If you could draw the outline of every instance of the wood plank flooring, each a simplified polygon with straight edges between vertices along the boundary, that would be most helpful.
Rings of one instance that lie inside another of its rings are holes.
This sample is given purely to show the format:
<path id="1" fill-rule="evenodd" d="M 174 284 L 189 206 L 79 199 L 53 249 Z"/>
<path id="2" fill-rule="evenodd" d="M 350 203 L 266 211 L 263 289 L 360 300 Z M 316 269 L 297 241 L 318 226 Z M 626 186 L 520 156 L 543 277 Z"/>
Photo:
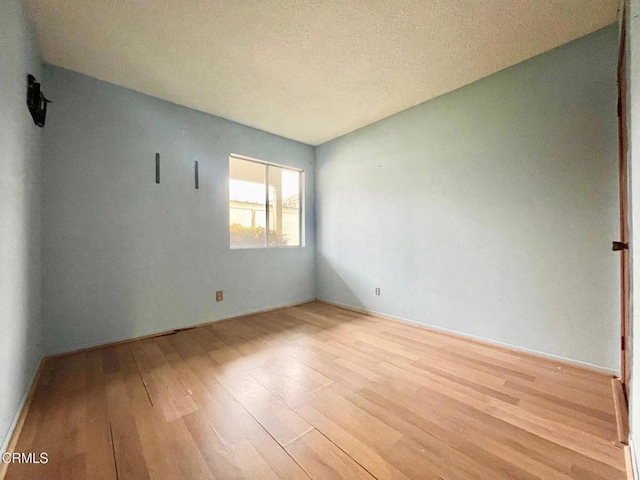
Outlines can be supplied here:
<path id="1" fill-rule="evenodd" d="M 282 310 L 232 320 L 167 335 L 47 360 L 15 451 L 48 453 L 49 463 L 42 465 L 10 464 L 6 479 L 122 479 L 436 479 L 539 479 L 612 480 L 626 478 L 624 453 L 616 443 L 616 420 L 609 376 L 600 374 L 315 302 Z"/>

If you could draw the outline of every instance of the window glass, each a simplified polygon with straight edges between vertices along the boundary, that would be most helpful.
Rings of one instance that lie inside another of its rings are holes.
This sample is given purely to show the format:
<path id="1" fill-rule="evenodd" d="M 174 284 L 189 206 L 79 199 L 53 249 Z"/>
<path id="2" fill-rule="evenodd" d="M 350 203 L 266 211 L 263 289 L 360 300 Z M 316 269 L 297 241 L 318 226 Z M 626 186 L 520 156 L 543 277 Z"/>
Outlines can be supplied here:
<path id="1" fill-rule="evenodd" d="M 273 166 L 269 166 L 269 232 L 269 246 L 280 246 L 287 245 L 291 246 L 300 245 L 300 172 Z"/>
<path id="2" fill-rule="evenodd" d="M 265 230 L 266 224 L 266 210 L 265 206 L 266 196 L 265 166 L 260 164 L 231 157 L 229 163 L 229 206 L 230 242 L 232 247 L 266 247 L 266 239 Z"/>
<path id="3" fill-rule="evenodd" d="M 302 210 L 301 205 L 302 175 L 300 171 L 288 168 L 235 157 L 231 156 L 229 162 L 229 212 L 230 246 L 234 248 L 248 248 L 302 246 Z"/>

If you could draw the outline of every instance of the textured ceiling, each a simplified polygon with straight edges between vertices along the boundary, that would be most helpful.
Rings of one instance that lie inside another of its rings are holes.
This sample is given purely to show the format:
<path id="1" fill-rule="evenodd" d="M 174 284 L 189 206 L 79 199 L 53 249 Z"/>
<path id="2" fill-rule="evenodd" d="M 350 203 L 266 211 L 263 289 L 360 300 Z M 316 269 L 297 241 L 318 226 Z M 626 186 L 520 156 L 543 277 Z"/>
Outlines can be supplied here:
<path id="1" fill-rule="evenodd" d="M 618 0 L 160 0 L 27 0 L 46 62 L 189 107 L 313 145 L 321 143 L 459 87 L 615 22 Z"/>

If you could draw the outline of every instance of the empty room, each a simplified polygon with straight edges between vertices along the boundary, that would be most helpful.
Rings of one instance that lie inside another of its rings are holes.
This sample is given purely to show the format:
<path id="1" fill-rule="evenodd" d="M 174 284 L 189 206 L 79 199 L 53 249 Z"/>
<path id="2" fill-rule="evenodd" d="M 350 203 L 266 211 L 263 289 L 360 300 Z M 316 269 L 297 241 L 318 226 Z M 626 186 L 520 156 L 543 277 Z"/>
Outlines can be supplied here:
<path id="1" fill-rule="evenodd" d="M 634 242 L 640 215 L 640 0 L 0 0 L 0 480 L 376 479 L 463 480 L 480 479 L 639 480 L 640 424 L 640 340 L 634 344 L 635 304 L 640 304 L 640 268 L 634 268 Z"/>

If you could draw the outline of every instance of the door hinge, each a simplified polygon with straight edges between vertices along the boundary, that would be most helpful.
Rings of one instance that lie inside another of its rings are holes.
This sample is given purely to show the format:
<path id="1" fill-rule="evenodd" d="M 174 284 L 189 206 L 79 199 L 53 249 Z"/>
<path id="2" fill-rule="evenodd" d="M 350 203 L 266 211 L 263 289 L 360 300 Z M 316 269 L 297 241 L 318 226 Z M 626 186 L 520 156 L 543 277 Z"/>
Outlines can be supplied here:
<path id="1" fill-rule="evenodd" d="M 613 241 L 615 242 L 612 242 L 612 251 L 617 251 L 628 250 L 629 246 L 629 244 L 624 242 L 617 241 Z"/>
<path id="2" fill-rule="evenodd" d="M 621 339 L 621 350 L 624 351 L 626 350 L 626 345 L 625 336 L 622 336 Z"/>

